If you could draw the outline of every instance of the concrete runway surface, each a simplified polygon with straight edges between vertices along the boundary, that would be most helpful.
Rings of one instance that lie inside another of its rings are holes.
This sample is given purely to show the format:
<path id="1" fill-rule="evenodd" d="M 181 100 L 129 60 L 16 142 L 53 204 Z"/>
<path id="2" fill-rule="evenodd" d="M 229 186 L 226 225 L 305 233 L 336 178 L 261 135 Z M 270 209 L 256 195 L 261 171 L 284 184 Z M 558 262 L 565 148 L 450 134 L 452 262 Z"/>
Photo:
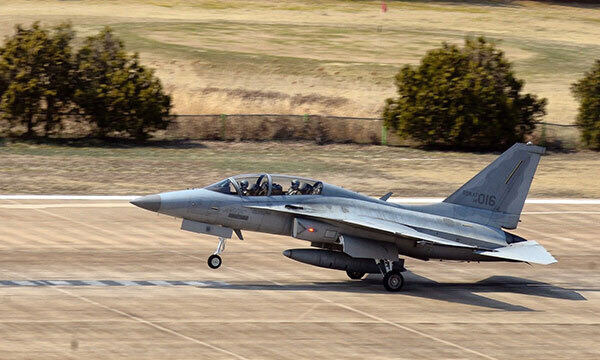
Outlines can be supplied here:
<path id="1" fill-rule="evenodd" d="M 388 359 L 600 359 L 600 211 L 599 205 L 527 204 L 517 234 L 540 242 L 560 261 L 556 264 L 544 266 L 510 263 L 465 263 L 407 260 L 406 286 L 402 293 L 385 292 L 377 275 L 362 281 L 351 281 L 341 272 L 304 265 L 283 257 L 280 252 L 288 248 L 308 247 L 308 243 L 290 238 L 246 232 L 246 241 L 229 240 L 221 269 L 211 271 L 205 261 L 217 245 L 216 239 L 179 230 L 180 220 L 147 212 L 120 201 L 46 200 L 0 200 L 0 359 L 283 359 L 287 358 Z"/>

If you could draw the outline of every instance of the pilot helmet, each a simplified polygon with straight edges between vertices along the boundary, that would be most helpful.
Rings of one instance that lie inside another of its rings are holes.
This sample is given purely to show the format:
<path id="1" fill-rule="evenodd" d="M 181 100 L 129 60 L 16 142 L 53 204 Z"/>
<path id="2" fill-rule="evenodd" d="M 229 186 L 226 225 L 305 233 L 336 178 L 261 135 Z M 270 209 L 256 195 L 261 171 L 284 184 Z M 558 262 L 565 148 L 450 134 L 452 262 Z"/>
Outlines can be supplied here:
<path id="1" fill-rule="evenodd" d="M 293 189 L 297 189 L 299 187 L 300 183 L 301 182 L 297 179 L 294 179 L 293 181 L 292 179 L 291 186 Z"/>
<path id="2" fill-rule="evenodd" d="M 248 180 L 242 180 L 240 183 L 240 185 L 242 189 L 246 189 L 247 188 L 249 184 Z"/>

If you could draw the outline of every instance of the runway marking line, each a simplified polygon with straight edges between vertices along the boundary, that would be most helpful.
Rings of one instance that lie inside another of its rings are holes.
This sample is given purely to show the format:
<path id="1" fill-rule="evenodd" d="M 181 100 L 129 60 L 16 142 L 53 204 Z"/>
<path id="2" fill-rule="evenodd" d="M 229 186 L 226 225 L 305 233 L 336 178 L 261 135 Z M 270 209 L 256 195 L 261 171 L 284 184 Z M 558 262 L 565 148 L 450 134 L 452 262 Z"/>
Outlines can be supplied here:
<path id="1" fill-rule="evenodd" d="M 158 330 L 195 343 L 231 356 L 237 359 L 248 360 L 248 359 L 238 354 L 186 335 L 135 315 L 130 314 L 120 310 L 106 305 L 77 294 L 75 294 L 67 290 L 57 287 L 49 287 L 52 289 L 93 305 L 128 318 L 135 321 L 152 327 Z M 17 276 L 22 278 L 26 278 L 28 277 L 4 269 L 3 271 Z M 29 279 L 26 281 L 33 281 Z"/>
<path id="2" fill-rule="evenodd" d="M 458 349 L 490 360 L 499 360 L 496 358 L 462 346 L 458 344 L 439 338 L 412 328 L 368 313 L 354 308 L 350 306 L 342 304 L 314 294 L 306 293 L 306 295 L 320 300 L 324 302 L 358 314 L 376 321 L 379 323 L 384 323 L 395 327 L 424 337 Z M 278 286 L 284 286 L 284 285 L 275 281 L 256 275 L 247 273 L 243 271 L 231 268 L 227 268 L 228 270 L 246 276 L 251 276 L 271 283 Z M 202 259 L 199 257 L 183 253 L 178 251 L 171 250 L 170 252 L 196 259 Z"/>
<path id="3" fill-rule="evenodd" d="M 600 214 L 600 211 L 525 211 L 520 214 L 529 215 L 543 215 L 562 214 Z"/>
<path id="4" fill-rule="evenodd" d="M 131 286 L 135 287 L 146 286 L 161 287 L 159 286 L 170 287 L 184 286 L 199 287 L 222 287 L 229 286 L 227 282 L 217 281 L 178 280 L 72 280 L 48 280 L 40 279 L 38 280 L 0 280 L 0 288 L 7 287 L 47 287 L 62 286 L 85 287 L 122 287 Z"/>
<path id="5" fill-rule="evenodd" d="M 106 208 L 127 207 L 131 207 L 132 205 L 123 201 L 118 203 L 70 203 L 53 204 L 55 203 L 47 204 L 0 204 L 0 209 L 18 209 L 22 210 L 33 209 L 60 208 Z"/>

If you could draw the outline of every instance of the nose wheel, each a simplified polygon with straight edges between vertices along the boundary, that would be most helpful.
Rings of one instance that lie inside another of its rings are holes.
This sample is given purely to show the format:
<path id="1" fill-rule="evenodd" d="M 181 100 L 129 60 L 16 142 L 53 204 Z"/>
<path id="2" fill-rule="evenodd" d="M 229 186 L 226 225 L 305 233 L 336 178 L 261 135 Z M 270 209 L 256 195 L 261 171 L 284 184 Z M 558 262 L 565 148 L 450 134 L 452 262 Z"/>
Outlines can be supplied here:
<path id="1" fill-rule="evenodd" d="M 219 255 L 213 254 L 208 259 L 208 266 L 212 269 L 216 269 L 220 267 L 222 263 L 222 259 Z"/>
<path id="2" fill-rule="evenodd" d="M 220 255 L 225 249 L 226 239 L 221 237 L 219 237 L 219 242 L 216 251 L 210 256 L 209 257 L 207 261 L 208 265 L 211 269 L 215 269 L 219 268 L 222 264 L 222 259 Z"/>

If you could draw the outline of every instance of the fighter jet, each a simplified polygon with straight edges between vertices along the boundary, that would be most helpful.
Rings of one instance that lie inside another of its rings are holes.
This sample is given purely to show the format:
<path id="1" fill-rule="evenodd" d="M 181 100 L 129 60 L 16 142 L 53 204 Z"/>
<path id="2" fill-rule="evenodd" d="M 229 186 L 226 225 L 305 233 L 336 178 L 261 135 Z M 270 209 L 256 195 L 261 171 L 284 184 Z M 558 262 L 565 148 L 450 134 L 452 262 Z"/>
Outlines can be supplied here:
<path id="1" fill-rule="evenodd" d="M 310 242 L 310 248 L 289 249 L 282 252 L 286 257 L 311 265 L 345 271 L 351 279 L 362 279 L 366 273 L 383 273 L 383 286 L 389 291 L 399 291 L 404 283 L 404 256 L 426 261 L 432 259 L 467 261 L 503 261 L 548 264 L 557 262 L 541 245 L 506 231 L 517 227 L 522 209 L 536 169 L 545 148 L 518 142 L 441 203 L 422 205 L 403 205 L 387 202 L 392 193 L 388 193 L 380 198 L 374 198 L 317 180 L 296 176 L 268 174 L 252 174 L 233 176 L 203 188 L 169 192 L 137 198 L 130 203 L 144 209 L 184 219 L 180 229 L 218 237 L 218 248 L 208 259 L 208 267 L 215 269 L 221 266 L 226 241 L 234 234 L 243 241 L 243 230 L 289 236 Z"/>

